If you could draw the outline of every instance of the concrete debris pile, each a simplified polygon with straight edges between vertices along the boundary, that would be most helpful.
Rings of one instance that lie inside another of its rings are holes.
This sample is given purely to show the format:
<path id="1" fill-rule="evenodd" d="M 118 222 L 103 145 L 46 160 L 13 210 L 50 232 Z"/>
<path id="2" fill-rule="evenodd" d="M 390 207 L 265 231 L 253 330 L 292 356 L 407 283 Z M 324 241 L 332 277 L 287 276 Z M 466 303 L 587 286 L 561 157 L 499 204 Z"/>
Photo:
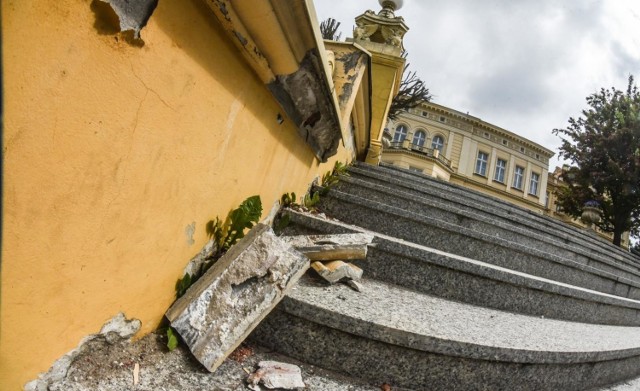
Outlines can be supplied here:
<path id="1" fill-rule="evenodd" d="M 197 360 L 211 372 L 215 371 L 224 360 L 274 308 L 309 267 L 310 260 L 314 262 L 314 269 L 329 282 L 358 280 L 362 275 L 362 270 L 342 260 L 362 259 L 366 257 L 367 247 L 373 239 L 373 235 L 359 234 L 278 237 L 268 225 L 258 224 L 220 259 L 172 305 L 166 313 L 167 318 L 189 348 Z M 288 367 L 265 365 L 259 371 L 261 375 L 256 377 L 272 379 L 262 383 L 266 386 L 274 382 L 273 374 L 286 373 Z M 325 265 L 320 261 L 329 261 Z"/>
<path id="2" fill-rule="evenodd" d="M 363 270 L 349 262 L 344 262 L 344 260 L 366 259 L 367 249 L 373 239 L 373 235 L 361 233 L 353 234 L 321 235 L 294 236 L 282 238 L 298 250 L 306 255 L 312 261 L 311 266 L 322 278 L 331 284 L 343 282 L 356 291 L 361 291 L 361 287 L 357 282 L 362 276 Z"/>

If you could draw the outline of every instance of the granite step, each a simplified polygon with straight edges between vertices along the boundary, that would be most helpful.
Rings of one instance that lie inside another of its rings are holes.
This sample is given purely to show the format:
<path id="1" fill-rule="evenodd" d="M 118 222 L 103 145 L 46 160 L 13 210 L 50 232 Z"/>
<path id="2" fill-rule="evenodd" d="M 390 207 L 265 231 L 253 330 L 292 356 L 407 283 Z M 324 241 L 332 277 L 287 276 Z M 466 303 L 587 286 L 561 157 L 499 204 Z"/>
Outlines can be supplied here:
<path id="1" fill-rule="evenodd" d="M 592 388 L 588 391 L 636 391 L 640 390 L 640 376 L 632 379 L 628 379 L 618 383 L 604 387 L 604 388 L 600 387 Z"/>
<path id="2" fill-rule="evenodd" d="M 446 203 L 454 208 L 459 208 L 505 222 L 517 225 L 522 230 L 528 231 L 575 252 L 580 252 L 608 258 L 613 261 L 640 269 L 640 260 L 632 254 L 608 243 L 594 233 L 581 230 L 550 218 L 513 205 L 506 205 L 502 202 L 496 203 L 496 199 L 484 195 L 484 199 L 480 200 L 476 197 L 483 196 L 467 189 L 462 189 L 451 184 L 423 176 L 426 180 L 421 182 L 415 173 L 401 173 L 402 177 L 395 175 L 387 169 L 366 168 L 359 165 L 350 168 L 350 176 L 375 184 L 411 194 L 416 198 L 432 200 L 436 202 Z"/>
<path id="3" fill-rule="evenodd" d="M 306 213 L 287 211 L 291 222 L 285 234 L 325 234 L 361 232 L 374 235 L 374 245 L 369 248 L 366 260 L 353 262 L 362 269 L 367 278 L 391 283 L 423 293 L 448 299 L 491 308 L 536 316 L 589 323 L 630 326 L 640 326 L 640 301 L 618 297 L 514 271 L 487 263 L 451 254 L 333 220 Z"/>
<path id="4" fill-rule="evenodd" d="M 549 254 L 534 247 L 529 247 L 444 221 L 424 217 L 418 212 L 409 212 L 400 208 L 380 203 L 333 189 L 321 199 L 320 207 L 328 214 L 350 224 L 355 224 L 373 231 L 396 237 L 443 251 L 489 263 L 509 269 L 548 279 L 605 293 L 637 300 L 640 299 L 640 282 L 600 268 L 587 264 Z"/>
<path id="5" fill-rule="evenodd" d="M 591 387 L 604 386 L 638 376 L 640 369 L 640 329 L 636 327 L 604 326 L 533 317 L 480 307 L 431 296 L 380 281 L 362 279 L 362 292 L 355 292 L 343 284 L 329 285 L 306 275 L 291 292 L 251 335 L 255 341 L 289 356 L 374 383 L 386 382 L 402 387 L 420 390 L 581 390 Z"/>
<path id="6" fill-rule="evenodd" d="M 373 166 L 368 164 L 358 163 L 349 170 L 355 176 L 365 175 L 387 181 L 391 179 L 394 186 L 408 187 L 418 189 L 428 194 L 468 206 L 495 212 L 506 218 L 510 218 L 522 225 L 529 226 L 538 231 L 544 233 L 548 232 L 556 238 L 566 242 L 571 243 L 588 248 L 593 251 L 619 259 L 623 259 L 636 265 L 640 263 L 640 259 L 622 248 L 615 246 L 603 239 L 586 231 L 572 226 L 547 216 L 525 209 L 502 200 L 459 185 L 446 182 L 417 173 L 390 165 Z"/>
<path id="7" fill-rule="evenodd" d="M 581 263 L 591 265 L 633 279 L 640 281 L 640 264 L 628 264 L 575 246 L 567 245 L 537 231 L 530 230 L 515 222 L 503 219 L 498 216 L 467 207 L 444 201 L 422 196 L 419 192 L 397 186 L 393 188 L 358 178 L 344 176 L 334 189 L 381 203 L 395 206 L 408 211 L 419 211 L 422 216 L 459 225 L 489 235 L 502 238 L 529 247 L 534 247 L 542 251 Z"/>

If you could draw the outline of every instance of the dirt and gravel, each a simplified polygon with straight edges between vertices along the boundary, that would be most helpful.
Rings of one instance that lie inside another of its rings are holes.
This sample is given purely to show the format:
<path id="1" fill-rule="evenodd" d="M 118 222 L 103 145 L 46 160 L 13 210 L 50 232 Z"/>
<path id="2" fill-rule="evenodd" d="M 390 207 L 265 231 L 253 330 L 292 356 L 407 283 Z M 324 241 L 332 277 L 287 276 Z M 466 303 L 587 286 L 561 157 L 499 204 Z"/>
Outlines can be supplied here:
<path id="1" fill-rule="evenodd" d="M 184 345 L 170 352 L 166 346 L 166 335 L 157 331 L 133 343 L 117 338 L 98 337 L 82 345 L 63 378 L 47 385 L 42 390 L 59 391 L 83 391 L 87 390 L 104 391 L 120 390 L 153 391 L 227 391 L 248 390 L 246 380 L 256 367 L 258 362 L 265 360 L 272 360 L 294 364 L 300 366 L 307 390 L 336 391 L 380 391 L 384 385 L 368 385 L 322 369 L 302 363 L 249 343 L 242 344 L 218 369 L 215 373 L 210 373 L 196 361 Z M 138 382 L 134 385 L 134 373 L 137 363 L 138 369 Z"/>

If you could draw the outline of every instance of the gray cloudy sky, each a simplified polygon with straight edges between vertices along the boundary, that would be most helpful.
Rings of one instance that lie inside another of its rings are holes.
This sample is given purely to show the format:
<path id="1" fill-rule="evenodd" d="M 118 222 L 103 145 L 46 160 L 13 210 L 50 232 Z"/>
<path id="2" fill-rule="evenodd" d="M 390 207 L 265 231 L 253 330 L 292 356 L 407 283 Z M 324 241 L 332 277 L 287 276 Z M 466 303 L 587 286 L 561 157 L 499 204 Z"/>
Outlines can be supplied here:
<path id="1" fill-rule="evenodd" d="M 565 127 L 570 116 L 578 116 L 586 106 L 585 97 L 603 87 L 625 90 L 629 73 L 640 79 L 640 0 L 484 0 L 404 0 L 404 6 L 395 15 L 403 17 L 410 29 L 403 42 L 409 54 L 408 62 L 429 87 L 435 102 L 472 115 L 521 135 L 556 152 L 559 145 L 559 138 L 551 133 L 552 129 Z M 341 23 L 342 39 L 351 35 L 355 17 L 367 9 L 380 10 L 376 0 L 314 0 L 319 21 L 332 17 Z M 551 168 L 558 164 L 557 155 L 550 164 Z"/>

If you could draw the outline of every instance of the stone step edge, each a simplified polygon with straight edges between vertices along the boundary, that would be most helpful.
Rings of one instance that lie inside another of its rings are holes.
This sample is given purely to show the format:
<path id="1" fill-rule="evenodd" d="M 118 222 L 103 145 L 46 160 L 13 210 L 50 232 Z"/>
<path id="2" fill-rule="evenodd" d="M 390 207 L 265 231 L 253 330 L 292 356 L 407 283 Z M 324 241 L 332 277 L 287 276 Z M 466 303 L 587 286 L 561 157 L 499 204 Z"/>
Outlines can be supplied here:
<path id="1" fill-rule="evenodd" d="M 640 259 L 636 259 L 628 252 L 615 246 L 598 236 L 592 237 L 578 229 L 548 216 L 542 215 L 470 189 L 462 188 L 455 184 L 447 183 L 426 177 L 419 177 L 410 172 L 406 172 L 396 167 L 390 168 L 383 165 L 381 170 L 376 170 L 374 166 L 358 164 L 354 167 L 350 167 L 350 172 L 359 175 L 376 178 L 385 181 L 394 181 L 398 182 L 409 181 L 419 186 L 418 191 L 429 187 L 425 182 L 435 183 L 442 191 L 454 194 L 453 201 L 471 208 L 499 215 L 504 218 L 512 220 L 514 216 L 520 216 L 524 218 L 524 224 L 538 230 L 541 229 L 538 225 L 550 227 L 562 235 L 555 235 L 563 240 L 579 241 L 591 249 L 605 256 L 611 256 L 611 250 L 614 248 L 615 258 L 625 263 L 638 267 L 640 263 Z M 463 191 L 471 193 L 475 199 L 482 198 L 482 205 L 465 202 L 463 196 L 458 193 Z M 388 171 L 398 172 L 404 179 L 400 180 Z M 516 213 L 506 212 L 506 208 L 512 209 Z M 400 186 L 409 187 L 405 182 Z M 496 207 L 490 204 L 496 204 L 503 205 Z M 594 239 L 597 240 L 598 245 L 594 244 Z M 437 194 L 436 197 L 443 198 Z M 536 222 L 529 221 L 534 219 Z"/>
<path id="2" fill-rule="evenodd" d="M 487 243 L 522 252 L 553 262 L 559 263 L 565 266 L 576 269 L 631 286 L 640 288 L 640 283 L 584 264 L 539 251 L 539 250 L 488 235 L 449 223 L 434 219 L 429 219 L 429 222 L 439 228 L 450 232 L 461 233 Z M 424 221 L 417 219 L 418 213 L 411 214 L 401 209 L 341 192 L 332 188 L 325 197 L 333 197 L 339 201 L 353 204 L 366 205 L 367 208 L 380 212 L 390 214 L 422 224 Z"/>
<path id="3" fill-rule="evenodd" d="M 378 167 L 386 172 L 393 171 L 398 173 L 405 177 L 412 177 L 411 180 L 419 182 L 429 182 L 455 189 L 461 191 L 469 192 L 475 196 L 481 198 L 486 201 L 489 196 L 489 202 L 493 203 L 500 204 L 519 213 L 534 216 L 566 232 L 579 235 L 586 240 L 593 240 L 582 231 L 576 228 L 551 217 L 540 214 L 499 199 L 459 185 L 439 180 L 423 175 L 414 173 L 410 171 L 390 164 L 382 163 L 378 166 L 374 166 L 366 163 L 356 162 L 355 167 L 366 170 L 375 171 Z M 640 263 L 640 259 L 635 258 L 628 252 L 618 247 L 599 237 L 598 238 L 608 249 L 616 252 L 621 256 L 637 264 Z"/>
<path id="4" fill-rule="evenodd" d="M 466 202 L 469 198 L 448 189 L 441 192 L 447 192 L 452 197 L 446 198 L 436 192 L 429 191 L 430 187 L 421 182 L 418 178 L 401 180 L 386 171 L 376 171 L 359 165 L 349 168 L 349 172 L 358 176 L 370 178 L 417 191 L 441 199 L 451 201 L 468 208 L 495 215 L 503 219 L 516 222 L 537 231 L 544 230 L 550 227 L 555 227 L 554 236 L 563 241 L 578 241 L 585 247 L 597 252 L 602 256 L 609 256 L 614 255 L 616 260 L 640 269 L 640 259 L 636 259 L 624 250 L 611 253 L 611 245 L 607 242 L 600 243 L 603 238 L 597 237 L 599 244 L 607 243 L 606 248 L 593 242 L 594 237 L 587 236 L 582 232 L 564 223 L 556 221 L 550 221 L 547 216 L 539 215 L 527 210 L 522 210 L 515 214 L 508 212 L 501 208 L 491 207 L 489 203 L 497 201 L 493 199 L 485 200 L 482 204 Z M 515 216 L 523 216 L 528 217 L 516 221 Z M 407 181 L 417 185 L 417 187 L 408 186 Z M 447 185 L 436 182 L 443 187 Z M 509 207 L 518 207 L 513 204 Z M 455 187 L 456 191 L 462 190 Z M 538 218 L 542 218 L 539 222 Z"/>
<path id="5" fill-rule="evenodd" d="M 593 238 L 582 230 L 546 215 L 541 214 L 513 204 L 501 199 L 487 195 L 476 190 L 467 188 L 461 185 L 443 181 L 410 171 L 390 164 L 382 163 L 378 166 L 371 165 L 359 162 L 354 166 L 372 172 L 376 172 L 378 167 L 383 171 L 387 172 L 391 175 L 398 174 L 413 181 L 421 183 L 428 182 L 454 189 L 457 191 L 467 192 L 480 199 L 485 200 L 488 198 L 491 203 L 498 204 L 512 210 L 516 213 L 537 218 L 566 232 L 571 236 L 578 235 L 585 240 L 593 240 Z M 635 257 L 625 250 L 598 236 L 597 238 L 602 245 L 606 246 L 611 251 L 615 251 L 621 256 L 635 263 L 640 263 L 640 258 Z"/>
<path id="6" fill-rule="evenodd" d="M 374 242 L 377 247 L 384 248 L 384 251 L 404 257 L 409 257 L 401 248 L 406 247 L 422 252 L 428 252 L 442 256 L 427 260 L 423 257 L 412 256 L 417 260 L 475 275 L 501 282 L 532 289 L 548 292 L 567 297 L 603 304 L 636 309 L 640 309 L 640 301 L 597 291 L 513 270 L 470 258 L 446 252 L 372 231 L 336 220 L 324 219 L 315 215 L 288 209 L 285 213 L 289 215 L 292 223 L 297 224 L 314 223 L 314 228 L 330 231 L 332 226 L 341 229 L 370 234 L 374 236 Z"/>
<path id="7" fill-rule="evenodd" d="M 550 239 L 546 236 L 535 232 L 528 231 L 517 226 L 508 227 L 503 225 L 510 223 L 499 222 L 488 217 L 483 216 L 476 212 L 472 212 L 464 211 L 465 217 L 479 222 L 483 224 L 493 225 L 504 231 L 514 232 L 519 235 L 528 237 L 542 242 L 550 246 L 569 251 L 591 260 L 602 263 L 640 277 L 640 265 L 632 265 L 628 264 L 622 260 L 619 261 L 611 260 L 605 257 L 587 252 L 580 248 L 555 241 Z M 358 178 L 345 177 L 341 179 L 341 183 L 347 183 L 380 193 L 390 197 L 407 200 L 450 213 L 458 214 L 458 211 L 443 202 L 426 199 L 419 199 L 408 193 L 402 190 L 389 187 L 368 182 Z"/>
<path id="8" fill-rule="evenodd" d="M 622 359 L 640 355 L 640 347 L 630 344 L 628 348 L 620 349 L 587 350 L 572 346 L 573 350 L 537 350 L 521 348 L 492 346 L 456 340 L 423 334 L 385 324 L 378 320 L 357 318 L 356 314 L 362 314 L 362 309 L 339 311 L 322 289 L 317 287 L 305 287 L 299 284 L 281 303 L 277 309 L 302 319 L 364 338 L 406 348 L 457 357 L 480 360 L 528 364 L 564 364 L 589 363 Z M 640 327 L 605 326 L 588 324 L 589 327 L 602 328 L 602 333 L 610 335 L 611 329 L 620 328 L 625 335 L 621 340 L 628 341 L 628 333 L 640 333 Z M 305 289 L 314 289 L 313 296 L 322 300 L 324 305 L 308 302 L 300 292 Z M 544 319 L 523 315 L 514 315 L 524 321 L 543 322 L 547 321 L 579 324 L 572 322 Z M 360 284 L 367 287 L 372 286 L 377 288 L 386 283 L 363 279 Z M 409 290 L 400 287 L 386 286 L 397 294 Z M 347 286 L 340 286 L 345 296 L 353 292 Z M 563 330 L 559 330 L 553 337 L 549 336 L 548 340 L 557 339 Z M 486 308 L 486 312 L 499 313 L 503 311 Z M 413 292 L 414 297 L 429 295 Z M 375 306 L 381 306 L 379 297 Z M 394 306 L 388 306 L 391 312 Z M 359 291 L 353 294 L 364 294 Z"/>

